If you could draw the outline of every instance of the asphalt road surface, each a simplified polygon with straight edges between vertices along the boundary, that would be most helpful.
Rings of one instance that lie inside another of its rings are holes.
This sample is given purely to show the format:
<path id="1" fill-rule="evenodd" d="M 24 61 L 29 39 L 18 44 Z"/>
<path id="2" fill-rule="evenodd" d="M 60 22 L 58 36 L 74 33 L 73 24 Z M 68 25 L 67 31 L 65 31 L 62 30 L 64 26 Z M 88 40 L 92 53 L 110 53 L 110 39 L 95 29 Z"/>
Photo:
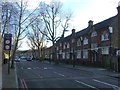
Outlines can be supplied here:
<path id="1" fill-rule="evenodd" d="M 111 77 L 94 73 L 90 71 L 79 69 L 70 68 L 59 65 L 51 64 L 48 62 L 29 61 L 28 61 L 24 62 L 20 62 L 16 63 L 17 69 L 17 75 L 19 83 L 19 87 L 22 88 L 28 88 L 26 89 L 33 88 L 85 88 L 93 90 L 107 90 L 105 89 L 112 90 L 120 90 L 119 87 L 118 83 L 118 79 L 116 78 Z"/>

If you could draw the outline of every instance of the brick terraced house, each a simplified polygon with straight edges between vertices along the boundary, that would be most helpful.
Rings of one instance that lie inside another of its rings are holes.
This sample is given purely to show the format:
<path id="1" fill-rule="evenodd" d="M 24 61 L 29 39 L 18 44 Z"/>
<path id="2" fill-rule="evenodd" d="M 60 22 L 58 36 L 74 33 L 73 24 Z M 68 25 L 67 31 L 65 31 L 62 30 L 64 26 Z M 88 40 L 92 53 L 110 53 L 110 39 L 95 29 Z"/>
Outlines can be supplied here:
<path id="1" fill-rule="evenodd" d="M 71 63 L 75 62 L 74 63 L 79 65 L 96 66 L 113 69 L 117 71 L 118 71 L 119 67 L 120 67 L 119 64 L 120 62 L 118 58 L 119 56 L 116 55 L 116 51 L 120 49 L 120 5 L 117 7 L 118 13 L 117 15 L 105 20 L 94 25 L 92 20 L 91 19 L 88 23 L 88 27 L 78 32 L 75 32 L 75 29 L 72 29 L 72 34 L 66 37 L 62 37 L 57 41 L 55 45 L 56 49 L 56 60 L 60 61 L 58 62 Z M 50 47 L 50 48 L 46 50 L 45 55 L 47 59 L 52 59 L 52 47 Z"/>

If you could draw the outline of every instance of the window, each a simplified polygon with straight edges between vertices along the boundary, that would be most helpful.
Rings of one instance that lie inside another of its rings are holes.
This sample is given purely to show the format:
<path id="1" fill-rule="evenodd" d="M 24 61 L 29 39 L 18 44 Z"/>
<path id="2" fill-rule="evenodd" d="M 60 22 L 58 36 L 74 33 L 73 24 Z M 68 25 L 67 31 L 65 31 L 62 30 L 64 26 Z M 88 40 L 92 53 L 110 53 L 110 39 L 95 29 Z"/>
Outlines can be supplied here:
<path id="1" fill-rule="evenodd" d="M 79 49 L 77 52 L 77 59 L 80 59 L 81 57 L 81 51 Z"/>
<path id="2" fill-rule="evenodd" d="M 65 59 L 65 53 L 62 54 L 62 59 Z"/>
<path id="3" fill-rule="evenodd" d="M 88 58 L 88 50 L 83 50 L 83 57 L 84 59 Z"/>
<path id="4" fill-rule="evenodd" d="M 91 35 L 91 37 L 93 37 L 97 36 L 97 32 L 95 31 L 93 31 Z"/>
<path id="5" fill-rule="evenodd" d="M 62 50 L 59 50 L 59 53 L 62 54 Z"/>
<path id="6" fill-rule="evenodd" d="M 71 47 L 70 46 L 69 42 L 67 45 L 67 48 Z"/>
<path id="7" fill-rule="evenodd" d="M 70 57 L 69 53 L 67 52 L 66 54 L 66 58 L 69 59 Z"/>
<path id="8" fill-rule="evenodd" d="M 57 50 L 59 50 L 59 47 L 57 47 Z"/>
<path id="9" fill-rule="evenodd" d="M 62 48 L 66 49 L 66 43 L 64 43 L 64 47 Z"/>
<path id="10" fill-rule="evenodd" d="M 52 53 L 50 56 L 51 60 L 52 58 Z"/>
<path id="11" fill-rule="evenodd" d="M 60 48 L 62 45 L 62 43 L 60 43 Z"/>
<path id="12" fill-rule="evenodd" d="M 103 47 L 102 50 L 102 54 L 109 54 L 109 47 Z"/>
<path id="13" fill-rule="evenodd" d="M 103 32 L 102 37 L 101 35 L 101 40 L 104 41 L 109 40 L 109 36 L 108 32 Z"/>
<path id="14" fill-rule="evenodd" d="M 76 40 L 72 39 L 72 43 L 74 43 L 74 41 Z"/>
<path id="15" fill-rule="evenodd" d="M 81 44 L 80 38 L 79 40 L 78 38 L 77 45 L 78 46 L 82 45 Z"/>
<path id="16" fill-rule="evenodd" d="M 57 59 L 59 59 L 59 54 L 57 52 Z"/>
<path id="17" fill-rule="evenodd" d="M 88 39 L 86 37 L 83 42 L 84 45 L 88 44 Z"/>
<path id="18" fill-rule="evenodd" d="M 97 43 L 92 43 L 91 46 L 91 48 L 97 48 Z"/>

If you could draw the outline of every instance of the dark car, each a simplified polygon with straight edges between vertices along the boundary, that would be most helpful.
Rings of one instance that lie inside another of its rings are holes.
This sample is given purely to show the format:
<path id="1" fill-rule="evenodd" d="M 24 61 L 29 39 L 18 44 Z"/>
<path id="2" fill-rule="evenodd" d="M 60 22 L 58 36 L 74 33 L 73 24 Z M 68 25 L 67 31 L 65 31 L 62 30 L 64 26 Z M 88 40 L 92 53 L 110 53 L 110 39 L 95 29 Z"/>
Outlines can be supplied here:
<path id="1" fill-rule="evenodd" d="M 32 61 L 32 57 L 28 57 L 27 60 L 28 61 Z"/>

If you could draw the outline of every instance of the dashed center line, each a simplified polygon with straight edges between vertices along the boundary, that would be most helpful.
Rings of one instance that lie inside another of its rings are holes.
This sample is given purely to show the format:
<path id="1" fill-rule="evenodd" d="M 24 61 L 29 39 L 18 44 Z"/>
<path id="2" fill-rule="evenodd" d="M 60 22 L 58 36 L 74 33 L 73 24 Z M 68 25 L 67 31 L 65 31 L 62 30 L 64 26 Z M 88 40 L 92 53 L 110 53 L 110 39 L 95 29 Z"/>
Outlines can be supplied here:
<path id="1" fill-rule="evenodd" d="M 91 88 L 93 88 L 97 90 L 101 90 L 95 87 L 85 83 L 77 80 L 75 80 L 76 82 L 82 84 Z"/>
<path id="2" fill-rule="evenodd" d="M 65 77 L 66 76 L 62 74 L 57 72 L 52 72 L 55 73 L 61 76 Z"/>

